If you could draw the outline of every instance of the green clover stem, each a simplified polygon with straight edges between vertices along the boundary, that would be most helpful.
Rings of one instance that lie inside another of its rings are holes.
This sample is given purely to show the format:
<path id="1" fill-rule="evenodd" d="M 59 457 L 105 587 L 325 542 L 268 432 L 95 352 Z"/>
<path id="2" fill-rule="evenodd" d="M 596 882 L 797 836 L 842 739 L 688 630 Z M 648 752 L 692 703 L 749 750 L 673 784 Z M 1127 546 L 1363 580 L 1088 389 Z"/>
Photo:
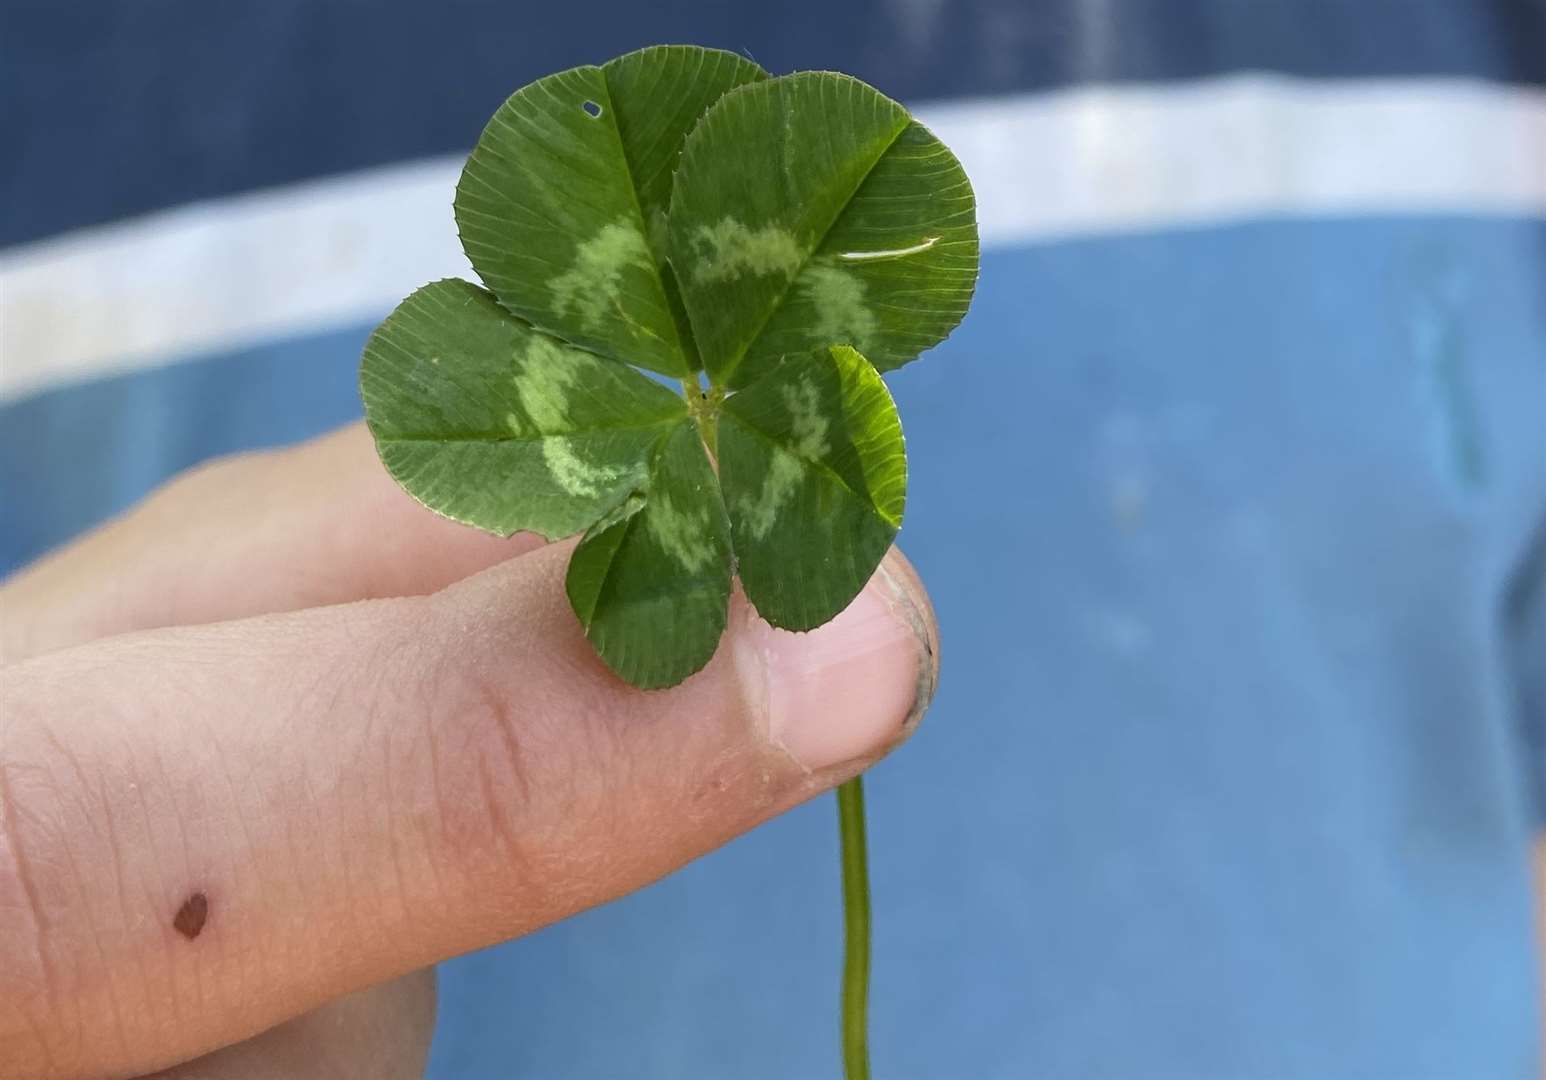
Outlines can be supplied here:
<path id="1" fill-rule="evenodd" d="M 718 460 L 718 445 L 717 434 L 719 410 L 726 397 L 724 390 L 717 387 L 706 389 L 684 378 L 680 382 L 688 407 L 689 415 L 694 418 L 704 443 L 713 459 Z"/>
<path id="2" fill-rule="evenodd" d="M 839 814 L 846 945 L 842 983 L 842 1041 L 846 1080 L 869 1080 L 868 1027 L 868 998 L 870 967 L 871 917 L 867 863 L 866 829 L 862 777 L 856 777 L 837 788 Z"/>

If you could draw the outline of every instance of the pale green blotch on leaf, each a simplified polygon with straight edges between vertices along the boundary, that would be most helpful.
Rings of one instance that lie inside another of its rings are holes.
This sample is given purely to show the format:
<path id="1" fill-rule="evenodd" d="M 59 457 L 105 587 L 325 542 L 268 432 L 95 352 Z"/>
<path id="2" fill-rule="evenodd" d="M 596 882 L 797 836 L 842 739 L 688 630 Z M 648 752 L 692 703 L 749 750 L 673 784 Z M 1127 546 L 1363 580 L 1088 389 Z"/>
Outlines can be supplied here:
<path id="1" fill-rule="evenodd" d="M 560 437 L 547 437 L 542 440 L 543 459 L 556 484 L 570 494 L 582 498 L 594 498 L 630 473 L 625 468 L 586 461 L 575 451 L 570 440 Z"/>
<path id="2" fill-rule="evenodd" d="M 595 329 L 607 314 L 621 310 L 623 321 L 632 322 L 620 301 L 624 273 L 627 268 L 644 268 L 653 270 L 655 265 L 645 238 L 634 224 L 626 219 L 603 226 L 599 234 L 579 244 L 572 267 L 553 280 L 554 310 L 559 316 L 577 315 L 581 326 L 587 331 Z"/>
<path id="3" fill-rule="evenodd" d="M 805 463 L 821 460 L 829 450 L 826 437 L 830 422 L 821 412 L 820 393 L 812 376 L 804 374 L 796 382 L 780 385 L 778 389 L 789 412 L 788 427 L 789 445 L 773 445 L 767 470 L 755 496 L 743 493 L 737 497 L 737 508 L 754 540 L 764 540 L 799 483 Z"/>
<path id="4" fill-rule="evenodd" d="M 867 349 L 878 331 L 877 315 L 866 302 L 866 286 L 861 278 L 838 267 L 827 265 L 810 265 L 804 271 L 795 285 L 814 311 L 814 321 L 811 332 L 817 339 L 833 343 L 847 343 L 862 351 Z"/>
<path id="5" fill-rule="evenodd" d="M 511 377 L 527 420 L 524 424 L 513 412 L 506 417 L 513 433 L 540 436 L 541 455 L 555 484 L 570 494 L 584 498 L 595 498 L 629 473 L 624 467 L 585 459 L 575 448 L 571 434 L 575 426 L 568 409 L 572 394 L 590 392 L 585 385 L 587 370 L 595 361 L 546 337 L 534 334 L 518 371 Z"/>
<path id="6" fill-rule="evenodd" d="M 571 391 L 580 383 L 590 360 L 581 353 L 543 335 L 532 334 L 520 362 L 510 377 L 526 419 L 522 421 L 511 413 L 511 428 L 517 434 L 538 435 L 561 434 L 572 426 L 568 406 Z"/>
<path id="7" fill-rule="evenodd" d="M 709 508 L 703 506 L 681 505 L 667 488 L 655 486 L 648 497 L 648 512 L 642 520 L 658 546 L 688 573 L 697 573 L 713 562 L 718 553 L 711 539 L 712 533 Z"/>
<path id="8" fill-rule="evenodd" d="M 691 270 L 693 280 L 698 283 L 723 282 L 747 275 L 792 278 L 804 261 L 804 252 L 792 233 L 776 226 L 766 226 L 753 230 L 729 217 L 714 224 L 699 227 L 693 237 L 694 254 Z"/>
<path id="9" fill-rule="evenodd" d="M 773 447 L 760 486 L 755 495 L 743 492 L 738 495 L 736 505 L 738 518 L 742 523 L 753 540 L 765 540 L 800 479 L 802 470 L 799 459 L 782 447 Z"/>

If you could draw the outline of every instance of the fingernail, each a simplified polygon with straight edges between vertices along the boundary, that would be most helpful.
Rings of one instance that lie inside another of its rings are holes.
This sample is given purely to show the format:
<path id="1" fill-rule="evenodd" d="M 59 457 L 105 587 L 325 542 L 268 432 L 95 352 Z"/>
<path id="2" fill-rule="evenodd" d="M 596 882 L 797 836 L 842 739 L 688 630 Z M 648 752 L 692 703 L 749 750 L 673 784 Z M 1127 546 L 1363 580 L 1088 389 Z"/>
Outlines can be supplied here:
<path id="1" fill-rule="evenodd" d="M 749 686 L 762 689 L 768 738 L 812 772 L 880 755 L 911 732 L 932 696 L 934 681 L 932 630 L 925 599 L 912 594 L 921 588 L 911 576 L 887 571 L 884 563 L 854 602 L 831 622 L 809 633 L 781 632 L 753 615 L 737 642 L 737 660 L 746 667 Z"/>

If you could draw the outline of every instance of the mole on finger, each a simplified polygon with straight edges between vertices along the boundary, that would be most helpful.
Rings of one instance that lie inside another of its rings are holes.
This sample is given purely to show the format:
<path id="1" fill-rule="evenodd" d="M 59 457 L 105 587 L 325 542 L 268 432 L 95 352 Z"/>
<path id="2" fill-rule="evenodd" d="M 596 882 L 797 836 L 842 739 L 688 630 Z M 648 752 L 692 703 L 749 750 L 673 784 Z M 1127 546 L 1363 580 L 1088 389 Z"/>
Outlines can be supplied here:
<path id="1" fill-rule="evenodd" d="M 191 940 L 197 937 L 204 927 L 208 914 L 208 900 L 206 894 L 202 891 L 194 893 L 187 898 L 178 910 L 173 920 L 173 927 L 186 938 Z"/>

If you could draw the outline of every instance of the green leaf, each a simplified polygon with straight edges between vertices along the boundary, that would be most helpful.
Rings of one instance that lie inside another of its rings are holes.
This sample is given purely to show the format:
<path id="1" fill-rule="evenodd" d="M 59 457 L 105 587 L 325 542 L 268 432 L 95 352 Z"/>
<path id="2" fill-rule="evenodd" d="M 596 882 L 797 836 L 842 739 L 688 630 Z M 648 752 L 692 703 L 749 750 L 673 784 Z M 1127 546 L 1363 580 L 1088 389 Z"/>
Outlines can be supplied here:
<path id="1" fill-rule="evenodd" d="M 638 688 L 649 689 L 674 685 L 704 666 L 713 655 L 725 627 L 732 574 L 729 529 L 712 466 L 693 422 L 685 420 L 659 439 L 653 454 L 646 484 L 587 533 L 571 559 L 565 584 L 570 601 L 597 653 L 616 674 Z"/>
<path id="2" fill-rule="evenodd" d="M 786 355 L 837 343 L 853 344 L 880 370 L 894 369 L 943 339 L 963 317 L 974 288 L 979 259 L 974 202 L 968 179 L 950 151 L 896 103 L 855 78 L 815 71 L 779 77 L 732 90 L 711 107 L 687 139 L 676 175 L 670 213 L 670 253 L 704 368 L 717 385 L 738 388 L 754 382 Z"/>
<path id="3" fill-rule="evenodd" d="M 563 339 L 611 357 L 677 377 L 697 370 L 696 355 L 673 306 L 675 283 L 662 277 L 669 185 L 683 138 L 707 107 L 730 88 L 766 76 L 754 63 L 724 51 L 676 46 L 644 49 L 599 66 L 581 66 L 539 80 L 514 93 L 495 113 L 472 151 L 457 187 L 454 209 L 465 252 L 476 271 L 506 309 Z"/>
<path id="4" fill-rule="evenodd" d="M 367 421 L 387 470 L 415 498 L 443 515 L 500 535 L 528 529 L 553 539 L 585 529 L 646 482 L 650 458 L 659 439 L 687 414 L 682 398 L 631 368 L 587 353 L 541 333 L 503 311 L 488 292 L 464 281 L 446 280 L 423 287 L 405 300 L 369 338 L 362 358 L 361 385 Z"/>
<path id="5" fill-rule="evenodd" d="M 776 627 L 805 631 L 824 624 L 847 606 L 868 581 L 899 529 L 905 505 L 907 466 L 900 421 L 890 394 L 875 368 L 850 346 L 833 346 L 787 359 L 764 378 L 726 399 L 717 429 L 720 474 L 742 586 L 761 616 Z"/>

